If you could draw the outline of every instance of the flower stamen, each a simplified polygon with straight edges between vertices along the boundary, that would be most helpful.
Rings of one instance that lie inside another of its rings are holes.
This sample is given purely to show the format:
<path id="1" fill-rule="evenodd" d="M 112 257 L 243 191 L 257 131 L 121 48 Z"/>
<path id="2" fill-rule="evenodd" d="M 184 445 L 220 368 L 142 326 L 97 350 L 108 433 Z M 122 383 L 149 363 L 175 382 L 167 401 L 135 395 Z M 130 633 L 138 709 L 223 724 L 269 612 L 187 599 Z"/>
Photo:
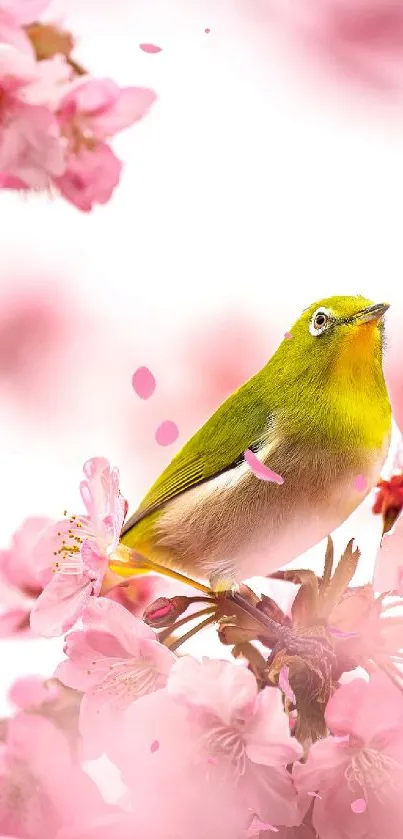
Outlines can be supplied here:
<path id="1" fill-rule="evenodd" d="M 396 772 L 402 773 L 403 767 L 392 758 L 370 747 L 366 747 L 361 749 L 353 756 L 350 764 L 345 771 L 345 777 L 349 787 L 355 795 L 358 786 L 367 802 L 369 793 L 375 795 L 379 802 L 384 803 L 385 798 L 390 790 L 397 790 L 398 786 L 393 777 Z"/>

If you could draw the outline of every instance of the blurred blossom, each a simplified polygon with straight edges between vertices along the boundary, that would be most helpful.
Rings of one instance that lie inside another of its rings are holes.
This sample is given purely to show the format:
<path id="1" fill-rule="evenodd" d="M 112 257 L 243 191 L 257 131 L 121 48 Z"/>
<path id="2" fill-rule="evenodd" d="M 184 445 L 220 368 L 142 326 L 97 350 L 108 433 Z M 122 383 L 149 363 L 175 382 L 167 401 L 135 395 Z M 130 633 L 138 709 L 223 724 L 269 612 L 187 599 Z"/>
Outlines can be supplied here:
<path id="1" fill-rule="evenodd" d="M 255 677 L 245 668 L 233 663 L 203 659 L 201 663 L 189 657 L 185 657 L 176 662 L 168 677 L 167 688 L 142 697 L 127 711 L 125 736 L 116 736 L 112 742 L 114 761 L 130 789 L 133 811 L 141 821 L 148 812 L 148 837 L 173 836 L 184 839 L 190 835 L 196 839 L 206 839 L 211 836 L 227 839 L 242 839 L 255 811 L 264 822 L 293 825 L 300 822 L 295 793 L 290 775 L 285 768 L 288 763 L 299 758 L 302 752 L 298 743 L 290 736 L 288 720 L 283 710 L 280 691 L 270 687 L 258 694 Z M 136 730 L 136 761 L 130 742 L 130 734 Z M 150 748 L 155 741 L 160 745 L 156 750 Z"/>
<path id="2" fill-rule="evenodd" d="M 62 289 L 62 277 L 56 285 L 40 282 L 35 275 L 27 276 L 27 271 L 21 269 L 20 276 L 8 278 L 7 289 L 3 291 L 0 300 L 0 389 L 7 390 L 25 412 L 48 410 L 50 403 L 54 412 L 64 387 L 63 378 L 64 367 L 69 351 L 69 346 L 76 336 L 77 320 L 73 313 L 74 307 Z"/>
<path id="3" fill-rule="evenodd" d="M 332 735 L 314 744 L 310 750 L 307 762 L 295 766 L 293 772 L 298 789 L 308 808 L 312 801 L 309 794 L 316 790 L 320 796 L 314 799 L 312 822 L 320 839 L 337 839 L 341 836 L 369 837 L 372 831 L 383 839 L 395 839 L 396 829 L 403 817 L 403 708 L 400 692 L 382 675 L 376 675 L 367 682 L 363 679 L 357 679 L 339 688 L 329 702 L 326 711 L 326 720 Z M 360 825 L 356 833 L 356 814 L 351 806 L 358 799 L 364 799 L 364 811 L 360 812 Z"/>
<path id="4" fill-rule="evenodd" d="M 400 0 L 323 0 L 319 3 L 314 0 L 301 0 L 297 4 L 291 0 L 273 0 L 268 5 L 274 19 L 280 22 L 297 42 L 321 61 L 323 69 L 338 73 L 345 81 L 354 82 L 370 91 L 401 95 L 403 84 L 403 7 Z"/>
<path id="5" fill-rule="evenodd" d="M 0 551 L 0 578 L 13 595 L 13 607 L 0 616 L 0 636 L 7 637 L 30 631 L 30 611 L 35 601 L 43 590 L 43 583 L 35 563 L 34 549 L 44 530 L 53 523 L 47 518 L 28 518 L 13 536 L 10 548 Z"/>
<path id="6" fill-rule="evenodd" d="M 8 720 L 6 738 L 0 745 L 0 776 L 1 786 L 0 831 L 17 836 L 21 839 L 53 839 L 59 828 L 74 821 L 78 813 L 83 818 L 98 815 L 105 805 L 96 786 L 73 759 L 68 741 L 63 734 L 51 720 L 37 715 L 21 712 Z"/>
<path id="7" fill-rule="evenodd" d="M 90 212 L 95 204 L 106 204 L 120 180 L 122 164 L 107 143 L 114 135 L 143 118 L 157 97 L 154 92 L 145 88 L 127 87 L 121 89 L 110 79 L 93 80 L 71 55 L 75 45 L 74 38 L 54 25 L 41 23 L 37 18 L 49 3 L 20 1 L 0 6 L 0 189 L 48 191 L 53 184 L 65 198 L 84 212 Z"/>
<path id="8" fill-rule="evenodd" d="M 8 694 L 9 698 L 16 707 L 23 710 L 41 706 L 53 701 L 58 695 L 59 689 L 56 681 L 54 680 L 47 683 L 39 676 L 26 676 L 21 678 L 14 682 Z"/>
<path id="9" fill-rule="evenodd" d="M 105 141 L 142 118 L 157 98 L 154 92 L 144 88 L 120 88 L 111 80 L 86 79 L 77 84 L 62 98 L 57 112 L 57 116 L 62 135 L 68 140 L 67 168 L 54 180 L 63 195 L 84 212 L 89 212 L 95 203 L 104 204 L 109 200 L 120 178 L 122 164 Z"/>

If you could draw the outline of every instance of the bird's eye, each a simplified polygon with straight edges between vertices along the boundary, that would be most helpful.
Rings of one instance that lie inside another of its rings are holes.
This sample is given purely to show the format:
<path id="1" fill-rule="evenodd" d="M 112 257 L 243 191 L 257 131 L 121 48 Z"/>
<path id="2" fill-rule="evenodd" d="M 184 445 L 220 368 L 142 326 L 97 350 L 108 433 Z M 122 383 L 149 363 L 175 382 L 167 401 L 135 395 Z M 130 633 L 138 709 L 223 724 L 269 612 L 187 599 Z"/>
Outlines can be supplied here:
<path id="1" fill-rule="evenodd" d="M 329 312 L 325 309 L 321 309 L 316 311 L 312 317 L 309 329 L 311 334 L 316 337 L 322 333 L 326 328 L 331 321 L 331 317 Z"/>

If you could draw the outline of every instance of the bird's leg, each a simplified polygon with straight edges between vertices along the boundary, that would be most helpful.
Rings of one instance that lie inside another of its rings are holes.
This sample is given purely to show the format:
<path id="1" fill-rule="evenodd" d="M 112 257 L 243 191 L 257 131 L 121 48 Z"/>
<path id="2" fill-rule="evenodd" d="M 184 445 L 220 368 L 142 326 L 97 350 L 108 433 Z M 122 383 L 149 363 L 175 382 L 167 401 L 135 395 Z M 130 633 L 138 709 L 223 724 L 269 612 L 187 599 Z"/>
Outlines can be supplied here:
<path id="1" fill-rule="evenodd" d="M 182 635 L 179 639 L 175 639 L 171 642 L 166 641 L 166 646 L 168 646 L 171 651 L 175 651 L 178 647 L 188 640 L 195 634 L 209 625 L 217 621 L 217 617 L 215 611 L 201 623 L 187 632 L 183 637 Z"/>
<path id="2" fill-rule="evenodd" d="M 270 633 L 270 636 L 280 639 L 284 642 L 284 645 L 288 644 L 294 636 L 293 630 L 289 627 L 281 624 L 261 611 L 244 597 L 236 591 L 232 591 L 227 594 L 227 599 L 232 602 L 242 611 L 246 612 L 265 629 Z"/>
<path id="3" fill-rule="evenodd" d="M 208 595 L 211 595 L 211 589 L 203 584 L 169 568 L 159 564 L 120 544 L 113 558 L 111 558 L 110 565 L 113 571 L 116 569 L 116 573 L 119 574 L 119 570 L 124 571 L 128 571 L 132 570 L 134 574 L 140 570 L 148 571 L 152 571 L 161 575 L 169 577 L 194 588 Z"/>
<path id="4" fill-rule="evenodd" d="M 198 611 L 191 614 L 187 615 L 174 623 L 170 625 L 165 629 L 158 633 L 157 637 L 160 642 L 165 643 L 168 638 L 172 635 L 172 633 L 187 623 L 196 619 L 200 617 L 214 613 L 216 610 L 213 601 L 211 606 Z M 198 631 L 201 625 L 195 627 L 195 632 Z"/>

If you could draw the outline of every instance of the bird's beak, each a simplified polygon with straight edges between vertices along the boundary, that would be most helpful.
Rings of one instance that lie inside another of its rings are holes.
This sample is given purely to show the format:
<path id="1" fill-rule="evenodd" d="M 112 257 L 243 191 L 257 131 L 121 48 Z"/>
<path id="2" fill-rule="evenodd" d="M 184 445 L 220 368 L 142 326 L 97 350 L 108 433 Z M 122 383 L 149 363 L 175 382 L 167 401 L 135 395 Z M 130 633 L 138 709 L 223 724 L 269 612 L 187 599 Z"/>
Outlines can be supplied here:
<path id="1" fill-rule="evenodd" d="M 388 309 L 390 304 L 384 303 L 376 304 L 360 311 L 355 314 L 351 319 L 354 322 L 363 324 L 374 321 L 374 322 L 378 323 L 382 318 Z"/>

